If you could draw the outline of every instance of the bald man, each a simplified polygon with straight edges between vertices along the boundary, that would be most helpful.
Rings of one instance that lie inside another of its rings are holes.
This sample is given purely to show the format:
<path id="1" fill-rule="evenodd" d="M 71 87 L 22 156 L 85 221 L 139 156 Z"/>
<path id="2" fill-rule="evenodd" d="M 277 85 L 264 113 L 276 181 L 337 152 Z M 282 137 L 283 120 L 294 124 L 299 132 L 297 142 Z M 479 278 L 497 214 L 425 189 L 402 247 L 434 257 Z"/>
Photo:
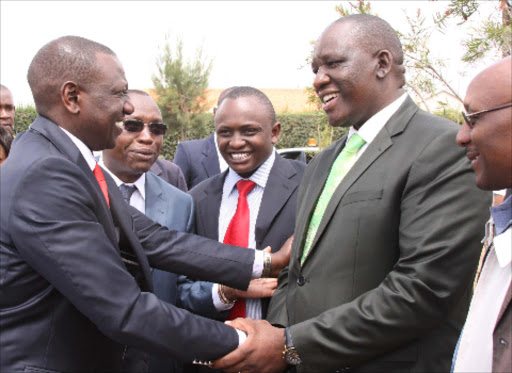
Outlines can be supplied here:
<path id="1" fill-rule="evenodd" d="M 495 227 L 488 230 L 491 234 L 486 240 L 487 244 L 484 248 L 485 261 L 479 277 L 466 322 L 454 358 L 454 372 L 512 372 L 512 307 L 511 268 L 512 236 L 512 197 L 509 195 L 502 204 L 491 208 L 492 221 Z M 512 58 L 508 57 L 484 70 L 473 79 L 468 87 L 464 102 L 466 110 L 463 114 L 465 121 L 457 136 L 457 143 L 466 149 L 467 156 L 475 173 L 476 186 L 485 190 L 512 188 Z"/>

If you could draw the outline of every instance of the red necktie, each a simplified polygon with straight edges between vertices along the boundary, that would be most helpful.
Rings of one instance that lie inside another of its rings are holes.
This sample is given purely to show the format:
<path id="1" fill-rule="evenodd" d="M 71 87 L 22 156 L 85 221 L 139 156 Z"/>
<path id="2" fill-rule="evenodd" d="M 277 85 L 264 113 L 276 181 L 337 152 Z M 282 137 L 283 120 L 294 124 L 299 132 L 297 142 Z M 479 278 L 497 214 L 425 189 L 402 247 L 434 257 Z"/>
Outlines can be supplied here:
<path id="1" fill-rule="evenodd" d="M 108 206 L 110 207 L 109 200 L 107 184 L 103 173 L 99 165 L 97 163 L 93 171 L 101 190 L 106 200 Z"/>
<path id="2" fill-rule="evenodd" d="M 255 187 L 255 182 L 248 180 L 239 180 L 236 185 L 239 193 L 238 203 L 236 211 L 232 219 L 229 224 L 224 237 L 224 243 L 244 247 L 248 246 L 250 219 L 250 213 L 246 196 Z M 245 299 L 239 298 L 235 303 L 228 316 L 228 320 L 232 320 L 239 317 L 246 317 Z"/>

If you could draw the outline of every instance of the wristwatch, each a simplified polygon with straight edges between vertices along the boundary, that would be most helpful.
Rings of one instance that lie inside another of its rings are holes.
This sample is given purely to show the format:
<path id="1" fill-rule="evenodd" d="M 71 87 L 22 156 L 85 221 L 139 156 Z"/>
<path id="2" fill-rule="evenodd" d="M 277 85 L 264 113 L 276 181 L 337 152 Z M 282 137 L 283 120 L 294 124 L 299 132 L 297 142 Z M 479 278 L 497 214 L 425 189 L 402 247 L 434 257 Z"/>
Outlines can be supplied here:
<path id="1" fill-rule="evenodd" d="M 291 335 L 289 328 L 285 328 L 285 344 L 284 349 L 282 353 L 283 359 L 290 365 L 296 366 L 302 363 L 302 360 L 301 360 L 297 351 L 293 343 Z"/>

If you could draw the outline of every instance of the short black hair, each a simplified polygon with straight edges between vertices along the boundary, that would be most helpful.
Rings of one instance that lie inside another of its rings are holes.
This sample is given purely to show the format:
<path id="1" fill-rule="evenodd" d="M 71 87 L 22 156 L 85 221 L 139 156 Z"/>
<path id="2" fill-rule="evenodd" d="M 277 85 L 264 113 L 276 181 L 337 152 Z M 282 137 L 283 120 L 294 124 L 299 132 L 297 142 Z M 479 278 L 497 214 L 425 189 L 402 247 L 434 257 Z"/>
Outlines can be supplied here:
<path id="1" fill-rule="evenodd" d="M 0 126 L 0 146 L 4 149 L 6 156 L 8 156 L 10 151 L 11 145 L 13 141 L 13 136 L 10 130 L 7 129 L 2 126 Z"/>
<path id="2" fill-rule="evenodd" d="M 101 53 L 113 56 L 117 56 L 110 48 L 88 39 L 77 36 L 65 36 L 54 40 L 43 46 L 37 53 L 30 64 L 27 77 L 38 113 L 44 114 L 60 101 L 60 89 L 63 83 L 67 81 L 72 81 L 82 86 L 86 87 L 95 81 L 99 66 L 97 62 L 97 53 Z"/>
<path id="3" fill-rule="evenodd" d="M 276 117 L 274 108 L 269 98 L 261 91 L 253 87 L 247 86 L 237 86 L 230 89 L 230 90 L 225 96 L 222 101 L 229 99 L 237 99 L 241 97 L 256 97 L 267 109 L 269 116 L 271 120 L 271 125 L 276 124 Z"/>
<path id="4" fill-rule="evenodd" d="M 403 52 L 402 45 L 396 31 L 392 28 L 390 24 L 383 19 L 376 16 L 365 14 L 355 14 L 343 17 L 335 21 L 335 23 L 344 23 L 349 22 L 355 25 L 351 32 L 357 40 L 358 44 L 362 46 L 366 51 L 372 54 L 384 49 L 389 50 L 393 57 L 395 64 L 399 65 L 403 65 Z"/>

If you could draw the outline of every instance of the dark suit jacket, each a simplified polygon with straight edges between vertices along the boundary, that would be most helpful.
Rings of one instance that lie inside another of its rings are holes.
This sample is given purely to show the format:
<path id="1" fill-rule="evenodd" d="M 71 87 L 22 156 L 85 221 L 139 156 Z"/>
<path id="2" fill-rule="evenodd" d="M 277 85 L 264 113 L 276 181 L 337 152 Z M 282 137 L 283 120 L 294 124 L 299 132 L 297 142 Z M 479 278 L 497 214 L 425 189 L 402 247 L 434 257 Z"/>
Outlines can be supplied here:
<path id="1" fill-rule="evenodd" d="M 256 249 L 261 250 L 270 245 L 273 252 L 279 250 L 286 240 L 293 234 L 296 206 L 298 188 L 304 172 L 305 164 L 297 161 L 285 159 L 277 154 L 270 173 L 262 199 L 255 229 Z M 195 211 L 196 233 L 207 238 L 218 240 L 218 222 L 224 182 L 228 170 L 201 183 L 189 192 L 194 199 Z M 211 283 L 193 283 L 187 293 L 180 289 L 180 298 L 184 298 L 183 303 L 187 300 L 204 306 L 199 313 L 214 318 L 226 318 L 229 312 L 219 313 L 213 305 L 211 295 Z M 261 305 L 264 316 L 268 307 L 268 300 L 264 300 Z"/>
<path id="2" fill-rule="evenodd" d="M 30 128 L 14 145 L 8 159 L 0 169 L 0 264 L 0 372 L 26 371 L 83 372 L 120 371 L 126 344 L 140 348 L 151 354 L 185 360 L 218 358 L 238 346 L 237 332 L 224 324 L 196 316 L 160 300 L 151 292 L 153 288 L 149 266 L 246 289 L 251 276 L 254 254 L 249 250 L 224 245 L 196 236 L 167 230 L 125 204 L 115 183 L 105 171 L 111 204 L 108 208 L 96 179 L 76 146 L 56 124 L 39 115 Z M 132 253 L 131 260 L 139 264 L 134 270 L 122 261 L 120 250 Z"/>
<path id="3" fill-rule="evenodd" d="M 449 372 L 454 347 L 468 310 L 470 294 L 468 290 L 478 261 L 484 224 L 488 217 L 491 194 L 477 189 L 464 150 L 456 146 L 455 141 L 458 125 L 420 110 L 408 97 L 353 166 L 332 196 L 304 265 L 299 263 L 310 218 L 334 160 L 345 145 L 346 137 L 333 144 L 314 158 L 307 168 L 299 190 L 295 235 L 289 270 L 281 272 L 278 288 L 271 301 L 268 316 L 270 322 L 288 326 L 303 363 L 297 372 L 327 372 L 351 366 L 355 371 L 374 372 Z"/>
<path id="4" fill-rule="evenodd" d="M 150 171 L 164 180 L 168 183 L 172 185 L 187 193 L 188 189 L 183 173 L 180 168 L 173 163 L 162 158 L 158 158 L 152 166 L 151 165 Z"/>
<path id="5" fill-rule="evenodd" d="M 189 189 L 191 189 L 202 181 L 220 173 L 219 161 L 214 140 L 214 134 L 211 134 L 208 138 L 204 139 L 184 141 L 178 144 L 173 162 L 180 167 L 184 175 Z"/>
<path id="6" fill-rule="evenodd" d="M 146 172 L 145 199 L 146 216 L 158 223 L 168 228 L 184 232 L 193 232 L 194 213 L 193 200 L 188 194 L 169 184 L 162 179 L 151 172 Z M 177 274 L 157 269 L 152 269 L 152 276 L 154 287 L 154 293 L 160 299 L 174 305 L 176 304 L 177 284 Z M 153 357 L 150 361 L 149 371 L 155 373 L 166 372 L 164 373 L 178 372 L 182 372 L 182 363 L 174 360 L 157 358 Z"/>
<path id="7" fill-rule="evenodd" d="M 512 287 L 510 284 L 507 293 L 501 308 L 493 334 L 493 357 L 492 372 L 512 372 L 511 346 L 512 342 Z"/>

